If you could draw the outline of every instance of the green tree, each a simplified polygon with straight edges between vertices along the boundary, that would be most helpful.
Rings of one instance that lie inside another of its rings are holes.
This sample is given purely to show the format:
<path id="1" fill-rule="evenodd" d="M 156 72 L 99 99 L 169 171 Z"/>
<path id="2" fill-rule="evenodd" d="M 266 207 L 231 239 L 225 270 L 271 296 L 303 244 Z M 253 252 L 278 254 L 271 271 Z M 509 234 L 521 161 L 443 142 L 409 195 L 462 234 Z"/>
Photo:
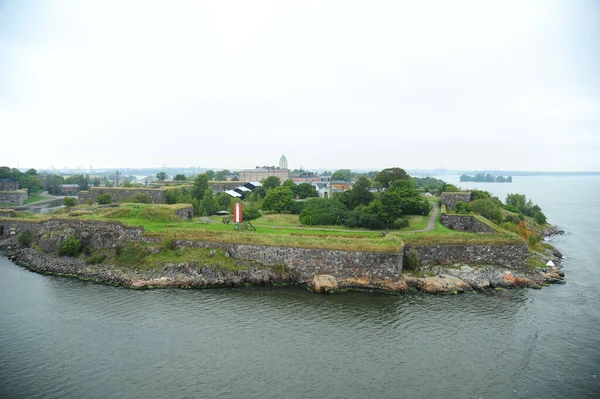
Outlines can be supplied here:
<path id="1" fill-rule="evenodd" d="M 184 181 L 186 180 L 186 176 L 183 174 L 176 174 L 173 180 L 176 181 Z"/>
<path id="2" fill-rule="evenodd" d="M 409 180 L 410 177 L 403 168 L 395 167 L 393 168 L 388 168 L 384 169 L 380 172 L 379 172 L 375 178 L 375 182 L 377 186 L 383 189 L 389 188 L 394 181 L 399 180 Z"/>
<path id="3" fill-rule="evenodd" d="M 208 180 L 211 181 L 214 179 L 216 172 L 212 170 L 208 170 L 204 172 L 204 173 Z"/>
<path id="4" fill-rule="evenodd" d="M 275 176 L 269 176 L 261 181 L 262 185 L 267 191 L 271 189 L 281 185 L 281 181 L 279 177 Z"/>
<path id="5" fill-rule="evenodd" d="M 298 197 L 298 198 L 302 199 L 309 198 L 318 197 L 318 192 L 313 188 L 311 184 L 307 183 L 301 183 L 296 186 L 296 190 L 295 192 Z"/>
<path id="6" fill-rule="evenodd" d="M 191 188 L 190 193 L 192 197 L 198 200 L 202 200 L 206 191 L 209 186 L 208 180 L 205 174 L 197 175 Z"/>
<path id="7" fill-rule="evenodd" d="M 263 210 L 268 211 L 279 213 L 289 213 L 293 211 L 294 207 L 294 195 L 290 189 L 286 187 L 278 186 L 280 187 L 275 187 L 268 191 L 263 201 Z"/>
<path id="8" fill-rule="evenodd" d="M 160 181 L 165 181 L 168 177 L 168 176 L 164 171 L 160 171 L 162 172 L 157 173 L 156 178 Z"/>
<path id="9" fill-rule="evenodd" d="M 213 188 L 210 186 L 205 190 L 202 201 L 200 201 L 199 208 L 199 213 L 204 216 L 211 215 L 215 214 L 219 209 L 219 204 L 215 200 L 213 193 Z"/>
<path id="10" fill-rule="evenodd" d="M 226 181 L 226 176 L 230 174 L 230 171 L 225 169 L 218 172 L 214 175 L 214 180 L 217 181 Z"/>
<path id="11" fill-rule="evenodd" d="M 541 224 L 543 225 L 547 223 L 547 221 L 546 217 L 543 212 L 539 211 L 535 213 L 534 212 L 533 219 L 534 219 L 536 223 Z"/>
<path id="12" fill-rule="evenodd" d="M 348 190 L 348 201 L 349 199 L 348 209 L 353 209 L 360 205 L 368 205 L 374 198 L 374 194 L 370 191 L 372 187 L 370 180 L 366 176 L 361 176 L 356 182 L 351 190 Z"/>
<path id="13" fill-rule="evenodd" d="M 331 175 L 331 180 L 337 180 L 350 181 L 351 179 L 352 173 L 350 169 L 339 169 L 341 170 L 337 170 Z"/>
<path id="14" fill-rule="evenodd" d="M 334 225 L 339 224 L 341 220 L 347 217 L 347 210 L 341 202 L 333 201 L 321 198 L 309 198 L 306 202 L 304 207 L 299 215 L 300 222 L 305 225 Z"/>
<path id="15" fill-rule="evenodd" d="M 215 197 L 215 201 L 217 204 L 218 210 L 216 211 L 225 210 L 229 211 L 231 207 L 231 196 L 224 192 L 220 192 L 222 193 L 218 193 Z"/>

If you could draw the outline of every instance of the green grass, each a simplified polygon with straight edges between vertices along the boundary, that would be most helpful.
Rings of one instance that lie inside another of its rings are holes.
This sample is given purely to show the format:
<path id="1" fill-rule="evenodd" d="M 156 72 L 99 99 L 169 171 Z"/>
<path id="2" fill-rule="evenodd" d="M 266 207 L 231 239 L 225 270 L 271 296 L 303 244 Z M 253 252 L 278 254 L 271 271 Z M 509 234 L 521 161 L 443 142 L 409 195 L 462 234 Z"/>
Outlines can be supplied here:
<path id="1" fill-rule="evenodd" d="M 23 204 L 24 205 L 44 200 L 56 198 L 52 196 L 41 196 L 37 195 L 39 196 L 34 196 L 27 199 Z"/>
<path id="2" fill-rule="evenodd" d="M 119 255 L 114 254 L 107 257 L 107 262 L 123 268 L 143 270 L 162 270 L 165 263 L 190 263 L 194 262 L 199 266 L 207 266 L 215 269 L 220 268 L 230 270 L 247 270 L 247 267 L 239 266 L 235 263 L 234 259 L 225 255 L 224 249 L 215 249 L 215 256 L 210 256 L 210 249 L 202 248 L 188 248 L 170 249 L 160 248 L 160 252 L 151 251 L 152 245 L 137 243 L 130 243 L 122 247 Z"/>
<path id="3" fill-rule="evenodd" d="M 235 225 L 220 223 L 222 217 L 213 217 L 218 223 L 206 223 L 199 220 L 181 220 L 174 215 L 174 210 L 185 205 L 122 204 L 117 207 L 104 207 L 80 205 L 68 211 L 63 210 L 61 216 L 68 219 L 72 215 L 78 219 L 101 221 L 117 221 L 130 226 L 144 226 L 146 236 L 164 239 L 177 239 L 244 244 L 356 251 L 385 252 L 399 252 L 404 244 L 419 245 L 489 245 L 524 244 L 523 240 L 517 235 L 496 227 L 499 232 L 494 234 L 471 233 L 454 231 L 441 225 L 439 215 L 434 231 L 417 233 L 406 231 L 393 230 L 384 237 L 380 231 L 365 231 L 337 226 L 322 226 L 300 227 L 297 215 L 266 215 L 252 222 L 258 231 L 235 230 Z M 410 230 L 424 228 L 428 218 L 421 216 L 412 216 Z M 18 214 L 24 220 L 45 220 L 51 217 L 47 215 Z"/>

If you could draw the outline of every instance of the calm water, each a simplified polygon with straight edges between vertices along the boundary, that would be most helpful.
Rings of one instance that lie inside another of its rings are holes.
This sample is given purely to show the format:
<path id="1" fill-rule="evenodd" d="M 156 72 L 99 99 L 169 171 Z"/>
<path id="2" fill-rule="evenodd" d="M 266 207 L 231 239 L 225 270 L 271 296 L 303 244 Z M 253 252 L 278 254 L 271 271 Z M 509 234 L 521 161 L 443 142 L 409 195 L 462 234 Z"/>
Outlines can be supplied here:
<path id="1" fill-rule="evenodd" d="M 460 185 L 464 187 L 478 186 L 504 197 L 507 192 L 523 192 L 542 207 L 550 220 L 569 232 L 554 241 L 566 256 L 564 263 L 568 284 L 538 290 L 519 290 L 451 296 L 350 294 L 327 296 L 311 294 L 301 289 L 252 289 L 135 291 L 33 274 L 0 257 L 0 398 L 337 398 L 396 397 L 419 398 L 600 398 L 600 284 L 598 237 L 600 177 L 517 177 L 512 185 L 473 183 Z"/>

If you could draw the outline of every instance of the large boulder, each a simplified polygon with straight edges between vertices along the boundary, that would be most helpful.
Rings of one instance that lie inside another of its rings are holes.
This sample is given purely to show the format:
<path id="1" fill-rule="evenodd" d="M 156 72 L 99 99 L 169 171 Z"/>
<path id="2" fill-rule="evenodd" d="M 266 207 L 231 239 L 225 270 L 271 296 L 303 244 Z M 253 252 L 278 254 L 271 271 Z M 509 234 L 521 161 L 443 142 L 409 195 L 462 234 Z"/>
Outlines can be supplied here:
<path id="1" fill-rule="evenodd" d="M 315 292 L 319 292 L 326 293 L 337 290 L 339 286 L 338 282 L 334 276 L 323 274 L 315 274 L 309 285 Z"/>
<path id="2" fill-rule="evenodd" d="M 418 288 L 423 291 L 429 293 L 448 293 L 459 292 L 472 291 L 471 285 L 457 277 L 447 274 L 440 274 L 440 275 L 433 277 L 422 278 L 418 280 Z"/>

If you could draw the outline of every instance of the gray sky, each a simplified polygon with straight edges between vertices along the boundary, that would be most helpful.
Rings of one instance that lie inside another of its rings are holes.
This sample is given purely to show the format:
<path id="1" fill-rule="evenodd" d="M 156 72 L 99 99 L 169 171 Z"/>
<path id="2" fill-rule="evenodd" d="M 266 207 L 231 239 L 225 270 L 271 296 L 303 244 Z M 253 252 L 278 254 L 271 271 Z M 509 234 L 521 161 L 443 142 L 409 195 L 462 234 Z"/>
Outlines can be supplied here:
<path id="1" fill-rule="evenodd" d="M 600 170 L 600 0 L 406 1 L 330 1 L 324 0 L 182 1 L 0 0 L 0 165 L 41 168 L 58 167 L 120 167 L 193 166 L 238 169 L 276 163 L 284 153 L 291 168 L 416 168 L 539 170 Z"/>

